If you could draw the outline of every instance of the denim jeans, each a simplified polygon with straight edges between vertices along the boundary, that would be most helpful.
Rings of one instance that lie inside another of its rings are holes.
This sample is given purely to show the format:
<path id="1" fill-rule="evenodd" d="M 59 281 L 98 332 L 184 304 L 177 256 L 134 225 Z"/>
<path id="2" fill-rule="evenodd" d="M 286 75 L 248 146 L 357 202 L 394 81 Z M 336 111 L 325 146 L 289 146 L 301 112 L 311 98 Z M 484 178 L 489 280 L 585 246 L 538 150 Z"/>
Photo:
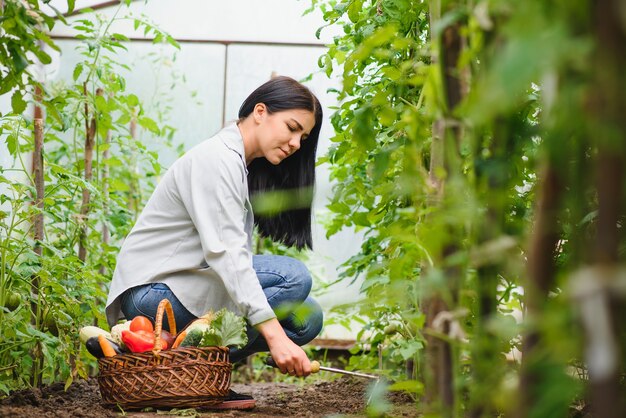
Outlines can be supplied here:
<path id="1" fill-rule="evenodd" d="M 311 274 L 301 261 L 285 256 L 263 255 L 254 255 L 253 264 L 266 298 L 276 314 L 279 321 L 288 337 L 298 345 L 304 345 L 317 336 L 321 330 L 323 322 L 322 308 L 309 295 L 312 284 Z M 135 287 L 125 291 L 121 298 L 122 311 L 128 320 L 141 314 L 154 321 L 158 304 L 164 298 L 169 299 L 173 308 L 177 329 L 182 329 L 196 317 L 187 310 L 165 284 L 153 283 Z M 248 343 L 244 348 L 231 350 L 230 357 L 232 362 L 237 362 L 252 354 L 268 350 L 267 343 L 254 328 L 248 325 L 247 329 Z M 163 329 L 168 329 L 167 321 L 164 320 Z"/>

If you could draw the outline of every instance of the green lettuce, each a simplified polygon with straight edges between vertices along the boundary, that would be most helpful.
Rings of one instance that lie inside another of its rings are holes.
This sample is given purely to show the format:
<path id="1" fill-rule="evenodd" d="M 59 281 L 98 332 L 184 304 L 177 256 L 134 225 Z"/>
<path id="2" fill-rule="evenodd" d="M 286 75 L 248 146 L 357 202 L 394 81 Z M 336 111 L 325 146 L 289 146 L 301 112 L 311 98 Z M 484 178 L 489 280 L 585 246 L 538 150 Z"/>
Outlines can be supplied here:
<path id="1" fill-rule="evenodd" d="M 190 346 L 190 345 L 202 347 L 209 346 L 226 346 L 238 348 L 245 346 L 248 340 L 246 332 L 246 323 L 243 318 L 225 309 L 222 309 L 214 315 L 210 324 L 199 329 L 193 329 L 180 346 Z"/>

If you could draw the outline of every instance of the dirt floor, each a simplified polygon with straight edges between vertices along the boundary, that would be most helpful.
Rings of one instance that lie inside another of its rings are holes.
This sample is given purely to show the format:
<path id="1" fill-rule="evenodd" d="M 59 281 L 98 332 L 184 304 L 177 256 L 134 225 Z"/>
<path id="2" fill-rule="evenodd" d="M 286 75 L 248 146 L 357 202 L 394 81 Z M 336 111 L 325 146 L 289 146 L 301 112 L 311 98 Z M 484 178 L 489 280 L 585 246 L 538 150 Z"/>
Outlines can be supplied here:
<path id="1" fill-rule="evenodd" d="M 127 416 L 135 418 L 151 418 L 165 416 L 208 417 L 248 417 L 252 418 L 269 417 L 334 417 L 367 417 L 370 380 L 344 376 L 330 381 L 318 380 L 302 380 L 291 383 L 236 383 L 232 387 L 236 392 L 253 395 L 257 402 L 255 408 L 249 411 L 231 411 L 211 412 L 195 410 L 182 410 L 135 412 L 122 412 L 104 408 L 100 403 L 100 394 L 96 378 L 76 382 L 65 392 L 62 384 L 56 384 L 39 389 L 15 392 L 0 401 L 0 417 L 22 418 L 79 417 L 99 418 Z M 386 410 L 385 417 L 417 417 L 415 403 L 407 394 L 389 393 L 380 398 L 374 395 L 369 403 L 370 413 L 372 408 Z"/>

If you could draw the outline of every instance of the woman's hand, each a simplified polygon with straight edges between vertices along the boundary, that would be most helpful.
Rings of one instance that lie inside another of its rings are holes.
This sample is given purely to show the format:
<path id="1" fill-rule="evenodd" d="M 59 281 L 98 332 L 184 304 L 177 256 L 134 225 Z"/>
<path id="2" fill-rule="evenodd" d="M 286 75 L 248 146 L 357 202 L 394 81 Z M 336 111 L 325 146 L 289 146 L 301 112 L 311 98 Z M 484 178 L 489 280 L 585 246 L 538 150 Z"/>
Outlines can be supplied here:
<path id="1" fill-rule="evenodd" d="M 268 344 L 272 358 L 282 373 L 301 377 L 308 376 L 311 372 L 311 364 L 305 352 L 296 344 L 288 338 L 277 319 L 275 318 L 256 325 L 256 328 L 264 337 Z"/>

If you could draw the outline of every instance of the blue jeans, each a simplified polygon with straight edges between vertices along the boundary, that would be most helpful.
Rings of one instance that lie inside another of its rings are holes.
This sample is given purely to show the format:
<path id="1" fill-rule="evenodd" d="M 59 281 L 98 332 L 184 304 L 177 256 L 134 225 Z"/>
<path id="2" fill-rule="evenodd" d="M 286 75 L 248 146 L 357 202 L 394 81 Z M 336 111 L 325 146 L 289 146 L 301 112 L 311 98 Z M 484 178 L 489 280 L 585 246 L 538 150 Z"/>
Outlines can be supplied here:
<path id="1" fill-rule="evenodd" d="M 323 322 L 322 310 L 318 303 L 309 296 L 312 280 L 310 273 L 303 263 L 290 257 L 269 255 L 254 255 L 253 266 L 268 301 L 288 337 L 298 345 L 304 345 L 317 336 L 321 330 Z M 122 311 L 128 320 L 141 314 L 154 321 L 158 304 L 164 298 L 169 299 L 173 308 L 177 329 L 182 329 L 196 317 L 187 310 L 165 284 L 153 283 L 135 287 L 125 291 L 121 298 Z M 247 329 L 248 343 L 244 348 L 231 350 L 230 357 L 232 362 L 237 362 L 254 353 L 268 351 L 267 343 L 254 328 L 248 325 Z M 163 328 L 168 329 L 167 321 L 164 320 Z"/>

